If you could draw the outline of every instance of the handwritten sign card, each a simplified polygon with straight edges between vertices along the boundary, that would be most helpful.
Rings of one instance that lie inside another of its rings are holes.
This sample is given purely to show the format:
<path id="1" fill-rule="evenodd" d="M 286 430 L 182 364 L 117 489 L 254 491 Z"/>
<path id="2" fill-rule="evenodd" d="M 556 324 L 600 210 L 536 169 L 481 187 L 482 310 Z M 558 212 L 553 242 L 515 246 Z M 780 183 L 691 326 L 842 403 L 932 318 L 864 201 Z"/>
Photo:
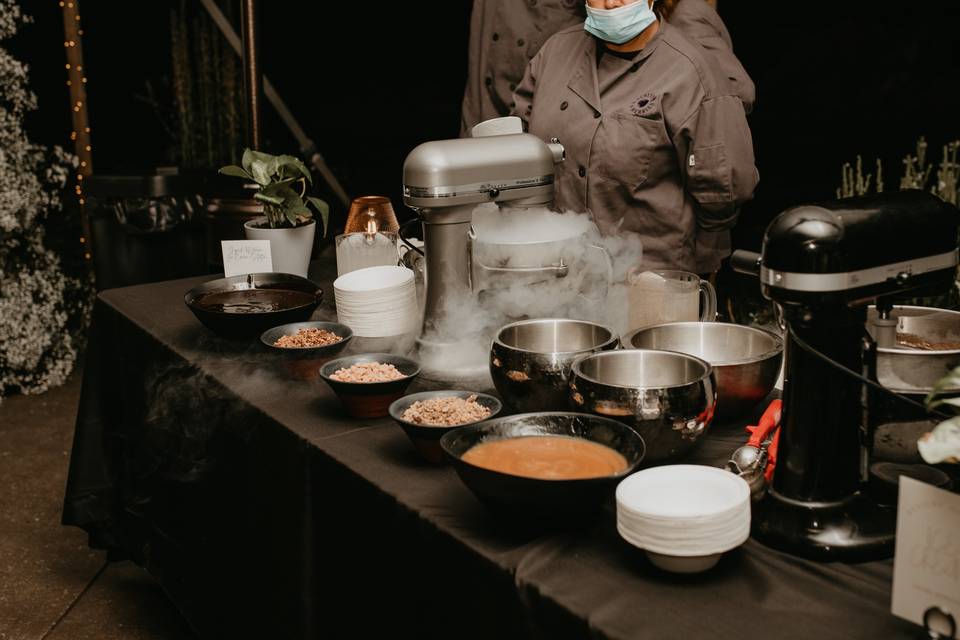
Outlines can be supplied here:
<path id="1" fill-rule="evenodd" d="M 240 241 L 221 241 L 225 276 L 243 275 L 251 273 L 265 273 L 273 271 L 273 267 L 269 240 L 242 240 Z"/>
<path id="2" fill-rule="evenodd" d="M 902 475 L 899 484 L 899 493 L 892 604 L 892 614 L 922 625 L 925 613 L 930 607 L 938 607 L 960 621 L 960 496 Z"/>

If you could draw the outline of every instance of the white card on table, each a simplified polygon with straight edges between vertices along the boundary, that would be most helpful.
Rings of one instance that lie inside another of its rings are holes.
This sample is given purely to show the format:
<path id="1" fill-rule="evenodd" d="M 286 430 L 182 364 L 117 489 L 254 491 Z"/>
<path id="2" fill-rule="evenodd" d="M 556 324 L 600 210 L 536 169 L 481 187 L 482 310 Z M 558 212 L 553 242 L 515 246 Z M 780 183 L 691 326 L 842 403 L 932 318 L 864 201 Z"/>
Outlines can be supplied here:
<path id="1" fill-rule="evenodd" d="M 923 617 L 928 608 L 935 606 L 953 615 L 960 622 L 960 495 L 933 486 L 911 478 L 900 476 L 892 602 L 892 614 L 923 626 Z"/>
<path id="2" fill-rule="evenodd" d="M 236 241 L 221 241 L 225 277 L 255 273 L 266 273 L 274 271 L 269 240 L 238 240 Z"/>

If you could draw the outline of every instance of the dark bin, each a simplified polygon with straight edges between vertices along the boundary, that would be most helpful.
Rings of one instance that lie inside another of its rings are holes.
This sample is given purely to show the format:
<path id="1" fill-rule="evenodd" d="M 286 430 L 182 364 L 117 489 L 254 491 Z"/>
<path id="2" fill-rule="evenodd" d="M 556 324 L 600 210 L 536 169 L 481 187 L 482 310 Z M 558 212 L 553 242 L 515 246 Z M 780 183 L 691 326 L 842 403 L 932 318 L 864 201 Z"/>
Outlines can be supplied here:
<path id="1" fill-rule="evenodd" d="M 167 174 L 163 175 L 92 175 L 84 181 L 86 208 L 90 229 L 91 250 L 98 290 L 210 273 L 207 261 L 203 198 L 208 179 L 204 176 Z"/>

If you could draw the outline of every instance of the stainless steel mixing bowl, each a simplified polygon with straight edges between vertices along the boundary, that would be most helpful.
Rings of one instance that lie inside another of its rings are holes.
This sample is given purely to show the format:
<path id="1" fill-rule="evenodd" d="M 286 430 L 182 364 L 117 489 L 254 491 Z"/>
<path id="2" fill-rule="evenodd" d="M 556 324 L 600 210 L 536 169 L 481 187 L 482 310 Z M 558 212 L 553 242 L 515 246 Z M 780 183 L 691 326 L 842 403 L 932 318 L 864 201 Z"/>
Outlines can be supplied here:
<path id="1" fill-rule="evenodd" d="M 696 357 L 678 352 L 636 349 L 612 351 L 587 355 L 573 363 L 570 390 L 571 406 L 578 410 L 620 420 L 638 432 L 646 444 L 645 464 L 672 462 L 692 449 L 703 436 L 712 420 L 717 397 L 716 385 L 713 370 L 709 363 Z"/>
<path id="2" fill-rule="evenodd" d="M 618 336 L 611 328 L 591 322 L 565 319 L 533 319 L 508 324 L 499 330 L 492 343 L 490 354 L 490 371 L 493 382 L 502 400 L 518 412 L 559 411 L 569 409 L 568 389 L 572 364 L 577 358 L 590 353 L 615 349 L 618 345 Z"/>
<path id="3" fill-rule="evenodd" d="M 682 352 L 705 360 L 713 366 L 717 384 L 718 396 L 716 419 L 721 421 L 739 417 L 749 412 L 771 392 L 777 381 L 783 359 L 783 339 L 765 330 L 742 325 L 714 322 L 675 322 L 648 327 L 627 334 L 621 341 L 626 349 L 655 349 Z"/>

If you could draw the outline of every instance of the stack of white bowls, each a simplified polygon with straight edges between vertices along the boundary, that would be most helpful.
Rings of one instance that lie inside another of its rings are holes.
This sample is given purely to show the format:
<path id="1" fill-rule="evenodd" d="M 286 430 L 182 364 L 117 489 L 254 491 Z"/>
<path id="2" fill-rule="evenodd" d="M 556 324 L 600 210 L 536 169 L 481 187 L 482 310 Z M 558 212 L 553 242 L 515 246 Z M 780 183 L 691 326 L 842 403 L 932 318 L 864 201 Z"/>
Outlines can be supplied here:
<path id="1" fill-rule="evenodd" d="M 671 465 L 652 468 L 635 473 L 621 481 L 616 490 L 617 520 L 618 533 L 629 543 L 645 550 L 652 563 L 664 570 L 682 573 L 695 573 L 713 567 L 724 552 L 737 547 L 748 539 L 750 531 L 750 488 L 743 479 L 724 469 L 695 465 Z"/>
<path id="2" fill-rule="evenodd" d="M 352 329 L 355 336 L 368 337 L 383 337 L 404 335 L 417 330 L 420 318 L 413 271 L 405 267 L 395 266 L 376 266 L 356 270 L 339 277 L 333 282 L 338 321 Z"/>

